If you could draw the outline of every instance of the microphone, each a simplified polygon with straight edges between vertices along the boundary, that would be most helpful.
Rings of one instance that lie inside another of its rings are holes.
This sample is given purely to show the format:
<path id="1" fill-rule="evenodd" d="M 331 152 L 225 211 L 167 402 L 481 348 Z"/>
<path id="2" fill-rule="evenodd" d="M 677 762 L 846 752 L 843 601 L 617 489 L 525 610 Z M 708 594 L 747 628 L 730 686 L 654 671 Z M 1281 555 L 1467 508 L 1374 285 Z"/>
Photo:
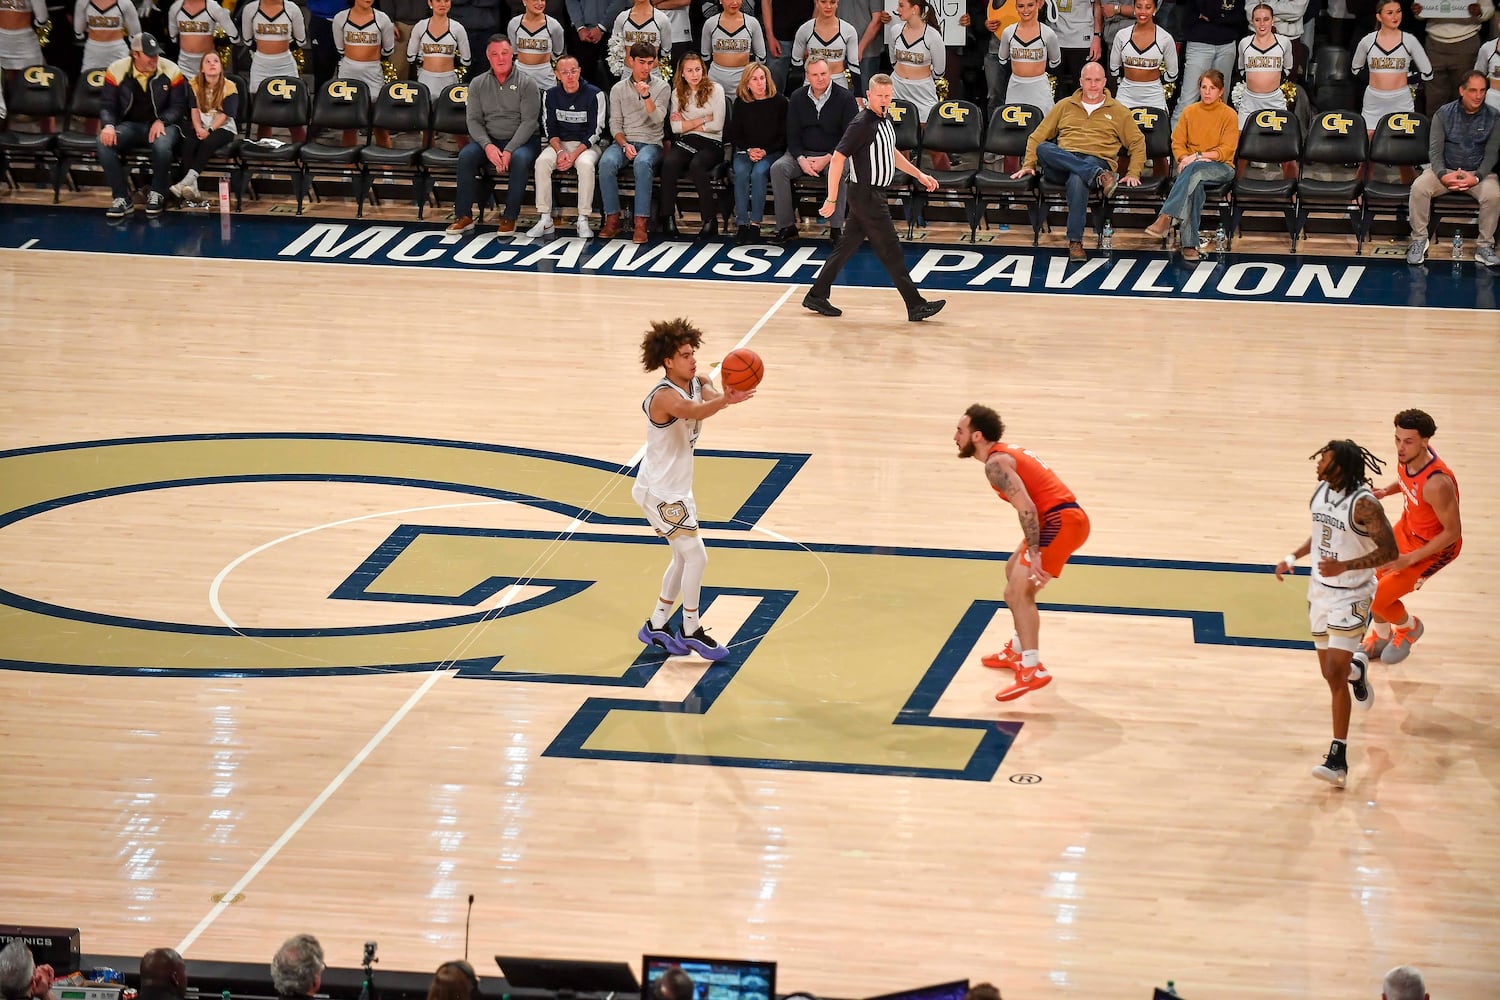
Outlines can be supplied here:
<path id="1" fill-rule="evenodd" d="M 464 960 L 468 962 L 470 929 L 470 923 L 475 896 L 472 893 L 468 895 L 468 906 L 466 914 L 465 931 L 465 939 Z"/>

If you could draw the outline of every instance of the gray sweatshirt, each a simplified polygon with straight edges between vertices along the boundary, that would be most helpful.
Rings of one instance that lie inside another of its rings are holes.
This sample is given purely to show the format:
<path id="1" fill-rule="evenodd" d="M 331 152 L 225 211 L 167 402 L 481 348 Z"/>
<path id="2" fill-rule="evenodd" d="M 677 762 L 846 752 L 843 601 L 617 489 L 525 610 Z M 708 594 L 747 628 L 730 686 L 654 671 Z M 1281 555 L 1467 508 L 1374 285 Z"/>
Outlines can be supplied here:
<path id="1" fill-rule="evenodd" d="M 541 95 L 534 83 L 513 67 L 504 85 L 497 80 L 493 71 L 488 69 L 469 83 L 467 102 L 467 122 L 471 138 L 482 146 L 503 143 L 505 151 L 512 152 L 524 145 L 537 133 L 541 107 Z"/>
<path id="2" fill-rule="evenodd" d="M 632 78 L 622 79 L 612 87 L 610 98 L 610 132 L 613 137 L 624 134 L 627 141 L 634 144 L 662 145 L 664 141 L 664 124 L 668 111 L 670 87 L 659 73 L 653 72 L 648 78 L 651 98 L 656 112 L 648 114 L 645 99 L 638 95 Z"/>

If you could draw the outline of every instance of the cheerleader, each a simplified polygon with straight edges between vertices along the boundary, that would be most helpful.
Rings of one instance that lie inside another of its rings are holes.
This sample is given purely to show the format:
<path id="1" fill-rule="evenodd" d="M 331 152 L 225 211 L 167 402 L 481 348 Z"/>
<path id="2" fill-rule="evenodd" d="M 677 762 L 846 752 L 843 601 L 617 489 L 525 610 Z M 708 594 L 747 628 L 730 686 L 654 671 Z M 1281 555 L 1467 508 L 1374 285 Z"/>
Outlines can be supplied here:
<path id="1" fill-rule="evenodd" d="M 1023 104 L 1035 106 L 1045 115 L 1055 105 L 1047 73 L 1058 68 L 1061 62 L 1061 50 L 1059 38 L 1052 28 L 1039 22 L 1040 0 L 1016 0 L 1015 8 L 1021 19 L 1002 30 L 997 54 L 1000 65 L 1010 65 L 1011 71 L 1005 97 L 1006 104 Z"/>
<path id="2" fill-rule="evenodd" d="M 802 67 L 812 60 L 821 58 L 827 62 L 836 84 L 851 88 L 850 76 L 854 77 L 851 91 L 857 95 L 863 92 L 860 80 L 860 47 L 858 35 L 853 25 L 838 16 L 839 0 L 816 0 L 814 18 L 802 24 L 796 32 L 790 57 L 792 65 Z"/>
<path id="3" fill-rule="evenodd" d="M 300 8 L 283 0 L 252 0 L 241 9 L 241 36 L 253 51 L 248 85 L 252 94 L 258 92 L 261 83 L 272 77 L 301 75 L 291 51 L 293 45 L 306 50 L 308 43 L 304 20 Z"/>
<path id="4" fill-rule="evenodd" d="M 720 13 L 709 18 L 704 24 L 701 45 L 701 54 L 708 67 L 708 75 L 727 94 L 736 94 L 740 78 L 750 61 L 765 61 L 767 57 L 763 30 L 758 20 L 742 12 L 742 0 L 723 0 Z"/>
<path id="5" fill-rule="evenodd" d="M 512 18 L 508 25 L 507 33 L 515 53 L 515 64 L 518 71 L 533 82 L 543 94 L 557 84 L 552 61 L 564 51 L 563 27 L 556 19 L 546 14 L 547 0 L 525 0 L 525 13 Z"/>
<path id="6" fill-rule="evenodd" d="M 1291 74 L 1294 67 L 1293 40 L 1275 33 L 1274 13 L 1268 4 L 1256 4 L 1252 12 L 1253 35 L 1241 39 L 1238 45 L 1237 65 L 1244 82 L 1244 91 L 1237 105 L 1239 127 L 1243 129 L 1251 114 L 1263 110 L 1287 111 L 1287 102 L 1280 86 Z"/>
<path id="7" fill-rule="evenodd" d="M 1166 111 L 1167 105 L 1164 84 L 1174 82 L 1179 73 L 1176 45 L 1170 34 L 1154 23 L 1156 0 L 1137 0 L 1134 6 L 1135 20 L 1131 30 L 1118 32 L 1110 47 L 1110 70 L 1120 80 L 1115 98 L 1128 107 L 1149 107 Z"/>
<path id="8" fill-rule="evenodd" d="M 333 18 L 332 27 L 335 46 L 341 57 L 337 71 L 338 78 L 358 80 L 366 84 L 373 101 L 385 84 L 380 60 L 389 58 L 394 51 L 396 42 L 394 24 L 391 18 L 384 12 L 374 8 L 374 0 L 354 0 L 353 6 L 341 11 Z"/>
<path id="9" fill-rule="evenodd" d="M 33 65 L 40 65 L 45 63 L 36 32 L 51 21 L 46 0 L 0 0 L 0 67 L 7 75 Z"/>
<path id="10" fill-rule="evenodd" d="M 409 61 L 418 66 L 417 80 L 434 100 L 448 87 L 458 83 L 457 65 L 468 66 L 472 60 L 470 44 L 465 27 L 448 16 L 453 0 L 429 0 L 431 15 L 414 26 L 408 45 L 407 53 Z"/>
<path id="11" fill-rule="evenodd" d="M 222 31 L 230 44 L 239 42 L 239 34 L 229 13 L 215 0 L 177 0 L 169 9 L 166 20 L 169 36 L 179 44 L 179 54 L 176 61 L 186 81 L 190 83 L 197 76 L 201 62 L 206 54 L 215 50 L 215 32 Z"/>
<path id="12" fill-rule="evenodd" d="M 1361 39 L 1352 56 L 1352 70 L 1357 73 L 1368 66 L 1369 75 L 1361 110 L 1371 137 L 1380 119 L 1391 112 L 1414 112 L 1414 104 L 1408 85 L 1408 78 L 1415 70 L 1424 81 L 1432 78 L 1432 66 L 1422 46 L 1413 36 L 1400 30 L 1403 14 L 1399 0 L 1384 0 L 1377 9 L 1378 29 Z"/>
<path id="13" fill-rule="evenodd" d="M 107 68 L 111 63 L 129 56 L 128 38 L 138 35 L 142 30 L 138 13 L 133 3 L 109 0 L 78 0 L 74 13 L 74 25 L 77 38 L 85 43 L 80 72 L 85 75 L 89 70 Z"/>

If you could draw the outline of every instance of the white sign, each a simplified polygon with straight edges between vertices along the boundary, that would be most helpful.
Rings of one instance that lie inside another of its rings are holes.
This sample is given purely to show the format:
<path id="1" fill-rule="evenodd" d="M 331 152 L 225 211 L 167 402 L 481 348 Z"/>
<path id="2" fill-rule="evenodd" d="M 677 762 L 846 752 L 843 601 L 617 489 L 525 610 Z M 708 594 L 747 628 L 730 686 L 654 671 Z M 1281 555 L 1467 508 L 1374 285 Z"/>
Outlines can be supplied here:
<path id="1" fill-rule="evenodd" d="M 959 22 L 966 10 L 963 0 L 932 0 L 935 7 L 943 40 L 945 46 L 961 48 L 965 46 L 967 28 Z M 903 28 L 903 23 L 896 14 L 897 0 L 885 0 L 884 8 L 892 17 L 886 28 L 886 39 L 888 46 Z"/>

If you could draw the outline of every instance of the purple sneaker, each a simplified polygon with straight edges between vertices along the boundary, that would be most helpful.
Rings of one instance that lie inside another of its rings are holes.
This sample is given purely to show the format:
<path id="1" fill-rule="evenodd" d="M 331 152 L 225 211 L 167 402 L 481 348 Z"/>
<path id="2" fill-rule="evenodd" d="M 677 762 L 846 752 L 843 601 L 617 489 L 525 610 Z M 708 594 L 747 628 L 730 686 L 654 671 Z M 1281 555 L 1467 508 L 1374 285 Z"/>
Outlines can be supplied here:
<path id="1" fill-rule="evenodd" d="M 688 647 L 668 628 L 664 627 L 659 629 L 653 626 L 648 618 L 639 631 L 637 637 L 643 644 L 664 649 L 669 656 L 678 656 L 687 655 L 689 651 Z"/>
<path id="2" fill-rule="evenodd" d="M 727 648 L 719 644 L 707 634 L 705 629 L 700 626 L 694 633 L 673 638 L 685 647 L 687 651 L 695 653 L 708 661 L 718 661 L 727 657 L 729 652 Z"/>

